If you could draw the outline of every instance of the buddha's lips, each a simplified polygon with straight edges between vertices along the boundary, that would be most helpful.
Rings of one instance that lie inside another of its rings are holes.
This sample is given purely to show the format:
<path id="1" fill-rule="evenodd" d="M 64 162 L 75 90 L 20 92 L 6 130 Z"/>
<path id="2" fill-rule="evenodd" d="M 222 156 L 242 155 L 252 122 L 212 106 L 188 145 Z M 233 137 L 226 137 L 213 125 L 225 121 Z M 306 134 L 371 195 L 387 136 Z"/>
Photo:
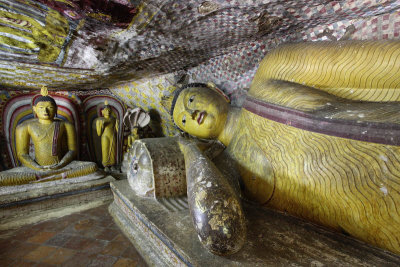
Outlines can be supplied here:
<path id="1" fill-rule="evenodd" d="M 199 125 L 203 122 L 206 112 L 202 111 L 203 112 L 200 112 L 198 117 L 197 120 L 197 121 Z"/>

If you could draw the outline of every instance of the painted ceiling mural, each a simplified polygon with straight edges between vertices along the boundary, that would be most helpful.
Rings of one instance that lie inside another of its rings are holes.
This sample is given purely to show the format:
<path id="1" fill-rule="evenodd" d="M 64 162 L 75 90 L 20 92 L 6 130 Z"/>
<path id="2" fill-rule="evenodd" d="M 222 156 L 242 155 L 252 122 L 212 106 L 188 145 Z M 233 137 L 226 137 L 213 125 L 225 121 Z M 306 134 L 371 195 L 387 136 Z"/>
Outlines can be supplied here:
<path id="1" fill-rule="evenodd" d="M 318 0 L 279 1 L 269 0 L 216 0 L 212 1 L 188 0 L 22 0 L 0 0 L 0 89 L 5 91 L 38 89 L 44 84 L 51 90 L 79 90 L 80 94 L 95 94 L 96 90 L 106 90 L 117 96 L 129 106 L 139 106 L 155 114 L 164 134 L 173 134 L 174 130 L 167 113 L 159 105 L 161 96 L 170 93 L 179 77 L 186 73 L 192 82 L 214 82 L 229 95 L 234 105 L 240 106 L 259 62 L 269 50 L 284 42 L 349 40 L 356 39 L 399 39 L 400 29 L 400 0 L 354 0 L 340 1 Z"/>

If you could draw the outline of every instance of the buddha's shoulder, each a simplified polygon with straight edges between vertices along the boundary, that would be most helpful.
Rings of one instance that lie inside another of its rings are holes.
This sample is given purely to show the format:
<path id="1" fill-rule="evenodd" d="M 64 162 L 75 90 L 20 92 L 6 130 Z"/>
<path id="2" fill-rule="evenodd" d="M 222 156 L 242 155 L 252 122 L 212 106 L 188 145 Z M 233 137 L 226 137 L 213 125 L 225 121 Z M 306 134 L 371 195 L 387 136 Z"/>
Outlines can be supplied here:
<path id="1" fill-rule="evenodd" d="M 95 120 L 96 122 L 99 121 L 108 122 L 113 120 L 114 119 L 116 118 L 110 116 L 109 118 L 101 117 L 96 118 Z"/>
<path id="2" fill-rule="evenodd" d="M 21 129 L 35 127 L 39 127 L 43 126 L 39 121 L 37 118 L 34 118 L 23 121 L 22 123 L 18 124 L 17 129 Z M 55 123 L 57 123 L 61 125 L 61 126 L 70 127 L 74 127 L 72 123 L 60 119 L 56 119 L 52 122 Z"/>
<path id="3" fill-rule="evenodd" d="M 30 127 L 32 125 L 37 124 L 39 123 L 37 118 L 33 118 L 26 120 L 18 124 L 16 128 L 18 131 L 18 129 L 22 129 Z"/>

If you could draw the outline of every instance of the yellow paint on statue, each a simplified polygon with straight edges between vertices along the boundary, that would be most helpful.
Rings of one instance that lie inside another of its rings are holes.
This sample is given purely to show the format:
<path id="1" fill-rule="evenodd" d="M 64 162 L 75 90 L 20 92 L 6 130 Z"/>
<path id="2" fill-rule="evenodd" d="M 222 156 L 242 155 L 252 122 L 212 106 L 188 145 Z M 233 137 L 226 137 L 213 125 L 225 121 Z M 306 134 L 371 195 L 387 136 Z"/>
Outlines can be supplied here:
<path id="1" fill-rule="evenodd" d="M 236 163 L 244 183 L 247 196 L 259 202 L 350 234 L 369 243 L 400 253 L 399 231 L 400 227 L 400 146 L 390 143 L 394 139 L 383 142 L 379 138 L 390 134 L 390 130 L 380 135 L 376 142 L 374 135 L 364 138 L 373 129 L 362 126 L 376 123 L 381 128 L 388 124 L 400 125 L 400 106 L 396 103 L 369 103 L 350 100 L 384 102 L 400 100 L 400 63 L 397 59 L 400 54 L 400 42 L 326 42 L 320 43 L 285 45 L 273 51 L 262 61 L 254 79 L 243 109 L 232 108 L 217 94 L 211 95 L 212 89 L 201 87 L 190 87 L 179 93 L 173 113 L 173 119 L 177 126 L 190 134 L 203 138 L 217 138 L 227 146 L 227 152 Z M 343 135 L 355 132 L 354 137 L 344 138 L 331 132 L 340 133 L 341 127 L 347 127 Z M 310 118 L 315 121 L 299 126 L 300 122 Z M 330 123 L 339 123 L 337 127 L 327 128 Z M 209 117 L 213 118 L 213 124 L 206 122 Z M 365 130 L 354 131 L 358 126 Z M 295 120 L 298 113 L 302 120 Z"/>
<path id="2" fill-rule="evenodd" d="M 268 54 L 261 62 L 250 89 L 259 88 L 265 82 L 269 80 L 282 80 L 317 88 L 328 93 L 347 99 L 367 101 L 400 101 L 400 91 L 395 89 L 400 87 L 397 70 L 394 66 L 397 66 L 400 53 L 398 41 L 376 41 L 364 42 L 360 45 L 353 45 L 357 41 L 351 42 L 327 42 L 323 47 L 317 43 L 304 43 L 293 45 L 284 45 Z M 322 65 L 315 63 L 320 61 Z"/>
<path id="3" fill-rule="evenodd" d="M 0 172 L 0 185 L 15 185 L 39 181 L 44 181 L 78 177 L 94 173 L 97 169 L 96 164 L 88 162 L 75 162 L 71 168 L 70 166 L 77 152 L 75 130 L 71 123 L 62 121 L 54 118 L 57 112 L 57 106 L 53 98 L 48 95 L 47 88 L 43 87 L 41 91 L 42 96 L 37 97 L 33 106 L 33 110 L 37 118 L 25 121 L 17 126 L 16 131 L 16 145 L 17 157 L 26 168 L 13 172 Z M 35 147 L 35 158 L 33 159 L 29 154 L 29 149 L 30 139 Z"/>
<path id="4" fill-rule="evenodd" d="M 17 156 L 23 165 L 36 170 L 49 169 L 58 169 L 70 163 L 76 154 L 76 140 L 74 128 L 71 124 L 54 120 L 57 111 L 57 107 L 54 101 L 49 100 L 47 101 L 40 101 L 32 108 L 38 119 L 34 121 L 29 121 L 18 126 L 16 130 L 16 138 Z M 35 161 L 29 155 L 29 141 L 31 138 L 35 148 Z M 47 89 L 43 87 L 41 92 L 43 97 L 48 97 Z M 62 150 L 64 150 L 67 149 L 68 153 L 62 158 Z M 67 142 L 66 144 L 60 142 L 65 135 Z M 59 135 L 61 140 L 53 140 L 59 137 L 54 136 Z M 62 147 L 66 145 L 67 147 Z"/>
<path id="5" fill-rule="evenodd" d="M 138 128 L 134 128 L 131 130 L 131 134 L 128 136 L 127 143 L 127 144 L 129 148 L 132 147 L 133 144 L 135 140 L 139 140 Z"/>
<path id="6" fill-rule="evenodd" d="M 190 132 L 191 130 L 196 132 L 196 136 L 202 138 L 217 138 L 224 127 L 228 111 L 228 106 L 225 100 L 221 97 L 216 97 L 214 91 L 209 88 L 189 88 L 180 94 L 177 99 L 173 115 L 173 118 L 175 122 L 182 130 Z M 209 101 L 209 99 L 213 99 L 213 101 Z"/>
<path id="7" fill-rule="evenodd" d="M 105 100 L 104 107 L 101 112 L 103 116 L 95 120 L 96 128 L 98 136 L 101 136 L 102 163 L 103 166 L 107 169 L 115 165 L 116 165 L 117 135 L 119 126 L 118 120 L 112 115 L 112 109 Z"/>

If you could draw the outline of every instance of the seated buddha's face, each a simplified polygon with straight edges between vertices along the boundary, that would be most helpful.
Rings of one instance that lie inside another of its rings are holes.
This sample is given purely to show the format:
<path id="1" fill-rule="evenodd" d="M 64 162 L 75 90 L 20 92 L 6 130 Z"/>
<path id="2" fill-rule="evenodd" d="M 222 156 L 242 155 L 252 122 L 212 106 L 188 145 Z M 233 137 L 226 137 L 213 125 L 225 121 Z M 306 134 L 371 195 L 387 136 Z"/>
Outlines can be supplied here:
<path id="1" fill-rule="evenodd" d="M 209 139 L 218 137 L 224 127 L 228 113 L 229 105 L 223 97 L 213 90 L 209 88 L 199 88 L 195 87 L 184 89 L 178 96 L 175 107 L 174 106 L 173 117 L 174 121 L 179 128 L 192 135 L 201 138 L 209 138 Z"/>
<path id="2" fill-rule="evenodd" d="M 57 111 L 57 107 L 51 102 L 47 101 L 41 101 L 36 104 L 33 109 L 37 116 L 40 120 L 49 120 L 49 121 L 53 120 L 55 116 Z"/>

